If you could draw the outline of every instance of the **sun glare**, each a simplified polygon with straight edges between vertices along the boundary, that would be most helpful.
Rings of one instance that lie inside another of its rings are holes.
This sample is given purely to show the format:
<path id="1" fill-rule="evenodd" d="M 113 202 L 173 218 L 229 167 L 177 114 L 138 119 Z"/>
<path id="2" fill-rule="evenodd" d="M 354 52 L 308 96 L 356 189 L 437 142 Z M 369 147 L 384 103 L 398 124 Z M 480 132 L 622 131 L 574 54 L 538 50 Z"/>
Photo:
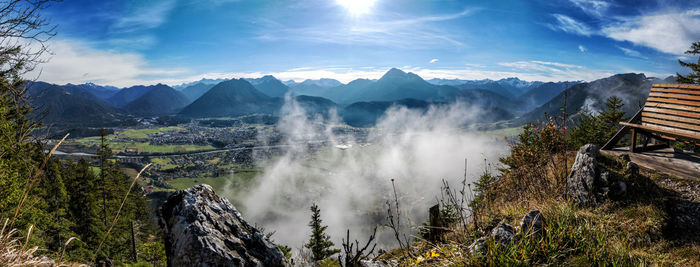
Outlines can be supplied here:
<path id="1" fill-rule="evenodd" d="M 345 8 L 351 15 L 356 16 L 362 15 L 370 12 L 376 1 L 377 0 L 336 0 L 337 4 Z"/>

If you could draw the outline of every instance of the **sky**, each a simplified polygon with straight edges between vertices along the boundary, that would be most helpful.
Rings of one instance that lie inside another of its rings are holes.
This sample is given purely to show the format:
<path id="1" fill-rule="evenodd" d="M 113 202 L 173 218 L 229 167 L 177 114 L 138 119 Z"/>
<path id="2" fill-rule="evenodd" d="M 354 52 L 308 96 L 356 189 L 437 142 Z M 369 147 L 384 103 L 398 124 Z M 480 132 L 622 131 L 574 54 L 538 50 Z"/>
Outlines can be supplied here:
<path id="1" fill-rule="evenodd" d="M 694 41 L 700 41 L 700 1 L 537 0 L 521 1 L 423 0 L 168 0 L 94 1 L 71 0 L 56 3 L 42 13 L 57 27 L 57 35 L 48 43 L 51 53 L 33 74 L 40 80 L 59 84 L 88 82 L 122 87 L 140 84 L 164 83 L 174 85 L 206 78 L 253 78 L 270 74 L 282 80 L 333 78 L 345 83 L 357 78 L 377 79 L 392 66 L 416 73 L 424 78 L 475 79 L 516 77 L 530 81 L 594 80 L 618 73 L 634 72 L 662 78 L 685 70 L 678 65 L 678 59 L 695 62 L 698 58 L 683 54 Z"/>

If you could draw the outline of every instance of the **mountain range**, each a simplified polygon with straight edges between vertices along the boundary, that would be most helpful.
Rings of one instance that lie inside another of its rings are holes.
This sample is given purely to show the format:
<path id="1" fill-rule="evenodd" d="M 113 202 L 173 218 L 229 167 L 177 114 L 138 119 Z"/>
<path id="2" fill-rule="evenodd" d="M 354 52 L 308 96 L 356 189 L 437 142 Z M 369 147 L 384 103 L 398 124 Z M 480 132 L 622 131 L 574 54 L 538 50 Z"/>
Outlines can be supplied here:
<path id="1" fill-rule="evenodd" d="M 49 122 L 99 124 L 107 124 L 140 117 L 179 116 L 184 118 L 227 117 L 256 113 L 278 115 L 288 96 L 294 99 L 311 114 L 327 114 L 328 110 L 335 109 L 348 124 L 355 126 L 372 126 L 391 106 L 400 106 L 412 109 L 425 110 L 431 106 L 437 106 L 460 102 L 483 110 L 480 122 L 509 121 L 509 125 L 519 125 L 542 118 L 545 113 L 553 114 L 560 109 L 566 95 L 568 112 L 572 115 L 586 105 L 592 110 L 601 109 L 606 98 L 615 94 L 624 100 L 629 113 L 634 112 L 648 94 L 651 84 L 656 81 L 641 74 L 621 74 L 590 82 L 532 82 L 511 78 L 496 80 L 454 80 L 432 79 L 427 81 L 415 74 L 394 68 L 387 71 L 379 80 L 359 79 L 344 84 L 332 79 L 306 80 L 302 82 L 283 82 L 269 75 L 253 79 L 236 79 L 204 80 L 179 85 L 179 90 L 163 84 L 134 86 L 122 89 L 92 84 L 73 84 L 59 85 L 37 82 L 28 84 L 28 93 L 46 115 L 37 117 Z"/>

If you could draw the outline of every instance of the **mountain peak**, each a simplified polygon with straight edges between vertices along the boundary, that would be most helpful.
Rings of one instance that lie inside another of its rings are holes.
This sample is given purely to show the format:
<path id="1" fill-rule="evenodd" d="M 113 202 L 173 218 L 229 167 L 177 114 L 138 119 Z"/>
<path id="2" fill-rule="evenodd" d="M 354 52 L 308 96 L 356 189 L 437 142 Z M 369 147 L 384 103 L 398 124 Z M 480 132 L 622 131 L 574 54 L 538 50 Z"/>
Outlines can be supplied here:
<path id="1" fill-rule="evenodd" d="M 423 79 L 419 76 L 411 72 L 407 73 L 399 69 L 395 68 L 391 68 L 388 72 L 384 74 L 380 80 L 388 81 L 395 80 L 410 80 L 423 81 Z"/>
<path id="2" fill-rule="evenodd" d="M 382 78 L 387 77 L 399 77 L 406 76 L 407 74 L 407 73 L 397 68 L 392 68 L 384 74 Z"/>

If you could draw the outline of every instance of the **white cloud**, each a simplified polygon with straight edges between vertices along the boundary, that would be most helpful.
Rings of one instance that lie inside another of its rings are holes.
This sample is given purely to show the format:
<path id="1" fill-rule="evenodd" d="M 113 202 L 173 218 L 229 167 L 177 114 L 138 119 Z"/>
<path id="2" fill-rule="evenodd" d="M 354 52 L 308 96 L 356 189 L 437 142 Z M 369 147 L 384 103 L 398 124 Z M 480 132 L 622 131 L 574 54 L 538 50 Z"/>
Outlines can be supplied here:
<path id="1" fill-rule="evenodd" d="M 95 49 L 77 41 L 67 40 L 55 40 L 48 43 L 53 55 L 47 55 L 49 61 L 40 65 L 32 72 L 28 74 L 28 78 L 38 77 L 39 80 L 58 84 L 91 82 L 117 86 L 128 86 L 136 84 L 153 83 L 154 79 L 180 76 L 187 72 L 182 69 L 163 69 L 150 67 L 147 62 L 141 55 L 132 53 L 120 53 Z"/>
<path id="2" fill-rule="evenodd" d="M 619 46 L 615 46 L 619 49 L 625 54 L 629 56 L 641 58 L 647 58 L 643 56 L 642 55 L 639 51 L 628 48 L 623 47 Z"/>
<path id="3" fill-rule="evenodd" d="M 440 60 L 436 59 L 431 59 L 429 63 L 431 64 L 436 63 Z"/>
<path id="4" fill-rule="evenodd" d="M 579 45 L 578 48 L 580 52 L 586 52 L 587 49 L 582 45 Z"/>
<path id="5" fill-rule="evenodd" d="M 682 54 L 689 48 L 691 43 L 700 39 L 700 9 L 694 9 L 683 11 L 658 13 L 650 15 L 620 18 L 620 22 L 614 23 L 603 27 L 601 31 L 603 35 L 618 41 L 628 41 L 638 45 L 646 46 L 666 53 L 678 55 Z"/>
<path id="6" fill-rule="evenodd" d="M 553 14 L 552 16 L 556 19 L 557 23 L 548 25 L 552 29 L 558 31 L 562 31 L 568 33 L 586 36 L 590 36 L 595 33 L 590 27 L 585 24 L 574 19 L 568 16 L 560 14 Z"/>
<path id="7" fill-rule="evenodd" d="M 609 2 L 597 0 L 570 0 L 574 5 L 578 7 L 586 13 L 597 17 L 601 17 L 607 10 L 611 5 Z"/>

